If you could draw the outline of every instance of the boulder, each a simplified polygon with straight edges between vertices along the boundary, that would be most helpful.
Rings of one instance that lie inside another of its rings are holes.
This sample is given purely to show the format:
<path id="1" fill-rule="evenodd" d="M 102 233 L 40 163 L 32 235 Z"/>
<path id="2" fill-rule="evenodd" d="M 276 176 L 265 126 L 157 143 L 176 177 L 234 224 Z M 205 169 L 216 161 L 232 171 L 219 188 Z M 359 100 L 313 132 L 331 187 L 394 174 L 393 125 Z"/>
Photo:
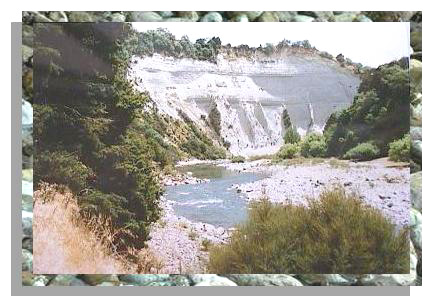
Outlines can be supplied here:
<path id="1" fill-rule="evenodd" d="M 48 286 L 87 286 L 87 284 L 85 282 L 78 278 L 74 275 L 58 275 L 48 283 Z"/>
<path id="2" fill-rule="evenodd" d="M 119 280 L 116 274 L 86 274 L 84 275 L 79 275 L 79 278 L 83 280 L 86 283 L 90 285 L 97 285 L 106 282 L 117 284 L 119 283 Z"/>
<path id="3" fill-rule="evenodd" d="M 228 275 L 222 275 L 231 280 L 240 286 L 302 286 L 302 283 L 298 280 L 290 275 L 286 274 L 232 274 Z"/>
<path id="4" fill-rule="evenodd" d="M 297 276 L 308 285 L 317 285 L 326 286 L 333 285 L 344 286 L 351 285 L 356 283 L 357 279 L 354 275 L 349 275 L 329 274 L 302 274 Z"/>
<path id="5" fill-rule="evenodd" d="M 193 275 L 189 275 L 189 278 L 194 286 L 236 286 L 238 285 L 231 280 L 225 277 L 219 276 L 215 274 L 195 274 Z"/>
<path id="6" fill-rule="evenodd" d="M 22 250 L 22 271 L 28 271 L 32 272 L 33 266 L 32 268 L 33 262 L 33 257 L 31 252 L 27 250 L 23 249 Z"/>
<path id="7" fill-rule="evenodd" d="M 221 14 L 217 12 L 210 12 L 208 13 L 202 17 L 200 21 L 203 22 L 223 22 L 223 18 Z"/>
<path id="8" fill-rule="evenodd" d="M 239 15 L 245 15 L 247 16 L 249 21 L 253 21 L 259 17 L 263 12 L 264 11 L 232 11 L 230 12 L 226 12 L 227 16 L 231 18 L 233 18 Z"/>
<path id="9" fill-rule="evenodd" d="M 95 21 L 93 16 L 89 13 L 88 12 L 84 12 L 72 11 L 73 12 L 69 12 L 69 21 L 72 22 L 93 22 Z"/>
<path id="10" fill-rule="evenodd" d="M 422 216 L 418 210 L 411 208 L 410 213 L 410 237 L 415 248 L 422 250 Z"/>
<path id="11" fill-rule="evenodd" d="M 68 19 L 66 13 L 62 11 L 52 11 L 54 12 L 50 12 L 48 16 L 49 16 L 50 19 L 56 22 L 68 22 Z"/>
<path id="12" fill-rule="evenodd" d="M 199 20 L 200 17 L 196 11 L 180 11 L 182 12 L 177 12 L 178 17 L 184 18 L 194 22 Z M 215 13 L 220 15 L 220 14 L 216 12 L 213 12 L 208 14 L 212 14 Z M 207 20 L 210 21 L 212 20 Z"/>
<path id="13" fill-rule="evenodd" d="M 121 281 L 131 284 L 138 285 L 147 285 L 151 283 L 152 282 L 158 282 L 167 281 L 171 278 L 169 274 L 129 274 L 127 275 L 118 275 L 118 279 Z"/>
<path id="14" fill-rule="evenodd" d="M 422 90 L 422 62 L 419 62 L 421 61 L 415 59 L 411 59 L 410 62 L 410 86 L 413 85 L 415 90 L 421 92 Z"/>
<path id="15" fill-rule="evenodd" d="M 274 12 L 264 12 L 258 19 L 258 21 L 263 22 L 279 22 L 279 20 L 278 15 Z"/>
<path id="16" fill-rule="evenodd" d="M 411 174 L 410 185 L 411 199 L 412 207 L 421 212 L 422 212 L 422 172 L 416 172 L 418 173 Z"/>
<path id="17" fill-rule="evenodd" d="M 158 14 L 156 12 L 152 12 L 148 11 L 150 12 L 131 12 L 128 21 L 135 22 L 157 22 L 162 21 L 162 17 Z"/>

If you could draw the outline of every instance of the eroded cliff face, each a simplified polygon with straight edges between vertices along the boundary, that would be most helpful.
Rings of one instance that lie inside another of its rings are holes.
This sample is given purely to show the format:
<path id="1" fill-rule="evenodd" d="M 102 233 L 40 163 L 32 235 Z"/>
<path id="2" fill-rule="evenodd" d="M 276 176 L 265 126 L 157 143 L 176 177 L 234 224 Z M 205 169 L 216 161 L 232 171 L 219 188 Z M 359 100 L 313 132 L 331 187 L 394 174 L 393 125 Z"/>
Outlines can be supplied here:
<path id="1" fill-rule="evenodd" d="M 322 131 L 327 120 L 333 112 L 345 108 L 351 104 L 358 87 L 360 80 L 351 70 L 342 67 L 336 62 L 312 53 L 304 53 L 255 58 L 229 58 L 223 54 L 219 55 L 216 63 L 186 59 L 176 59 L 155 54 L 151 57 L 132 57 L 128 78 L 134 81 L 137 88 L 142 91 L 148 91 L 159 112 L 170 115 L 174 118 L 181 118 L 179 110 L 183 111 L 192 120 L 216 139 L 216 135 L 208 123 L 209 112 L 216 107 L 221 115 L 219 141 L 229 144 L 229 151 L 235 155 L 249 156 L 276 152 L 283 143 L 284 128 L 282 121 L 282 111 L 286 109 L 293 124 L 301 135 L 311 131 Z"/>

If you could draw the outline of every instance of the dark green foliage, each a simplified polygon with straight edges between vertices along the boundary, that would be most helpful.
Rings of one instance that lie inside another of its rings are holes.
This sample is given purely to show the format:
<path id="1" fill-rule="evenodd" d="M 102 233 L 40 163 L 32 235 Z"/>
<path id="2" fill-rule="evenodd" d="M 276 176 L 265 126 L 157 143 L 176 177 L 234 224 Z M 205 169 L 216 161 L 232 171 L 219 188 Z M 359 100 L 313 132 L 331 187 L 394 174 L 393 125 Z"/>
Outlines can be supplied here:
<path id="1" fill-rule="evenodd" d="M 246 159 L 244 158 L 246 157 L 240 156 L 234 156 L 231 160 L 231 162 L 236 163 L 244 163 Z"/>
<path id="2" fill-rule="evenodd" d="M 402 58 L 400 61 L 380 66 L 376 69 L 365 70 L 363 75 L 358 94 L 354 99 L 353 104 L 347 109 L 332 115 L 326 125 L 324 133 L 326 137 L 328 150 L 327 154 L 331 156 L 343 156 L 346 152 L 360 143 L 372 142 L 379 148 L 379 156 L 387 155 L 389 143 L 400 138 L 409 131 L 409 78 L 406 60 Z"/>
<path id="3" fill-rule="evenodd" d="M 376 209 L 362 204 L 359 198 L 345 194 L 340 188 L 335 190 L 325 192 L 316 200 L 309 200 L 308 208 L 304 206 L 272 204 L 265 199 L 253 203 L 246 222 L 238 227 L 231 237 L 229 243 L 210 248 L 209 272 L 219 274 L 249 274 L 253 273 L 314 274 L 386 274 L 391 273 L 400 274 L 409 272 L 409 229 L 396 230 L 395 226 Z"/>
<path id="4" fill-rule="evenodd" d="M 404 137 L 389 144 L 389 151 L 388 153 L 390 160 L 394 161 L 398 161 L 409 162 L 410 158 L 410 150 L 411 148 L 410 143 L 411 139 L 409 134 L 406 134 Z"/>
<path id="5" fill-rule="evenodd" d="M 299 151 L 300 150 L 299 145 L 289 143 L 282 146 L 277 154 L 278 157 L 282 159 L 291 159 L 295 157 Z"/>
<path id="6" fill-rule="evenodd" d="M 149 225 L 157 219 L 159 214 L 158 201 L 162 191 L 158 183 L 155 162 L 161 167 L 172 162 L 164 155 L 163 150 L 168 151 L 161 136 L 147 125 L 140 125 L 144 120 L 141 108 L 151 100 L 146 94 L 136 92 L 126 78 L 127 64 L 136 43 L 136 34 L 128 24 L 118 23 L 58 23 L 56 24 L 35 24 L 34 75 L 34 135 L 36 156 L 35 165 L 35 186 L 44 181 L 67 185 L 79 196 L 79 204 L 85 212 L 109 217 L 116 229 L 121 230 L 115 240 L 117 252 L 131 248 L 143 248 L 148 237 Z"/>
<path id="7" fill-rule="evenodd" d="M 283 126 L 285 129 L 284 142 L 287 144 L 291 143 L 292 144 L 298 143 L 301 139 L 299 134 L 295 128 L 292 124 L 288 113 L 286 109 L 284 109 L 282 115 L 282 122 Z"/>
<path id="8" fill-rule="evenodd" d="M 300 145 L 300 147 L 301 155 L 305 157 L 323 157 L 326 155 L 327 147 L 325 139 L 323 135 L 316 133 L 309 133 L 302 141 Z"/>
<path id="9" fill-rule="evenodd" d="M 343 157 L 344 159 L 348 159 L 360 161 L 366 161 L 371 160 L 377 157 L 379 153 L 379 149 L 374 145 L 370 143 L 360 143 L 345 153 Z"/>
<path id="10" fill-rule="evenodd" d="M 73 192 L 78 193 L 87 186 L 89 180 L 91 180 L 94 176 L 94 172 L 80 161 L 77 155 L 66 151 L 44 151 L 39 153 L 35 156 L 34 171 L 34 182 L 46 182 L 67 185 Z"/>
<path id="11" fill-rule="evenodd" d="M 216 104 L 213 104 L 211 108 L 208 116 L 209 120 L 209 122 L 211 126 L 218 136 L 220 136 L 221 128 L 221 115 L 218 109 Z"/>
<path id="12" fill-rule="evenodd" d="M 191 42 L 187 36 L 183 36 L 180 40 L 176 40 L 174 35 L 167 30 L 162 28 L 155 30 L 150 30 L 146 32 L 137 34 L 137 44 L 134 53 L 138 55 L 151 55 L 155 53 L 161 54 L 167 56 L 172 56 L 178 58 L 182 58 L 184 57 L 206 61 L 215 62 L 221 46 L 221 41 L 217 36 L 210 39 L 199 39 L 194 43 Z"/>

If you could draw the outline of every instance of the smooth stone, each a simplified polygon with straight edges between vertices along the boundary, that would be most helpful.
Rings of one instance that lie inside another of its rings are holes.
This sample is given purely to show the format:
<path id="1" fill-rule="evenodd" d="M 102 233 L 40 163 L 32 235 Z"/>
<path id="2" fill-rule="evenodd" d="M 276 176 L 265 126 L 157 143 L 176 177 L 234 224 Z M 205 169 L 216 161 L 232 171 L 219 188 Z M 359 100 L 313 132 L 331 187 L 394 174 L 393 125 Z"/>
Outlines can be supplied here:
<path id="1" fill-rule="evenodd" d="M 420 212 L 415 209 L 411 208 L 410 211 L 410 237 L 415 248 L 422 250 L 422 216 Z"/>
<path id="2" fill-rule="evenodd" d="M 244 15 L 239 15 L 235 16 L 233 20 L 236 22 L 249 22 L 249 20 L 247 16 L 248 15 L 242 14 Z"/>
<path id="3" fill-rule="evenodd" d="M 410 132 L 411 140 L 415 141 L 422 140 L 422 127 L 410 127 Z"/>
<path id="4" fill-rule="evenodd" d="M 192 20 L 178 17 L 171 17 L 173 18 L 168 18 L 161 21 L 168 22 L 192 22 Z"/>
<path id="5" fill-rule="evenodd" d="M 236 286 L 238 285 L 231 280 L 225 277 L 219 276 L 215 274 L 195 274 L 193 275 L 189 275 L 189 278 L 194 286 Z"/>
<path id="6" fill-rule="evenodd" d="M 294 17 L 298 14 L 296 12 L 288 11 L 277 11 L 275 12 L 274 12 L 277 16 L 279 20 L 279 22 L 289 22 L 293 21 Z"/>
<path id="7" fill-rule="evenodd" d="M 354 21 L 359 22 L 373 22 L 373 20 L 366 16 L 362 14 L 361 14 L 357 16 L 356 17 L 354 20 Z"/>
<path id="8" fill-rule="evenodd" d="M 264 12 L 258 19 L 258 21 L 263 22 L 279 22 L 279 19 L 277 15 L 273 12 Z"/>
<path id="9" fill-rule="evenodd" d="M 81 279 L 86 283 L 90 285 L 96 285 L 100 284 L 104 282 L 117 283 L 118 285 L 119 281 L 117 275 L 113 274 L 86 274 L 82 275 L 79 275 L 80 280 Z"/>
<path id="10" fill-rule="evenodd" d="M 50 279 L 47 276 L 43 275 L 37 275 L 33 276 L 32 286 L 45 286 L 49 283 Z"/>
<path id="11" fill-rule="evenodd" d="M 27 237 L 22 240 L 22 244 L 21 244 L 22 249 L 25 249 L 31 252 L 32 254 L 33 252 L 33 239 L 29 237 Z"/>
<path id="12" fill-rule="evenodd" d="M 419 62 L 421 61 L 415 59 L 411 59 L 410 62 L 410 71 L 409 69 L 410 75 L 410 80 L 413 82 L 411 82 L 414 86 L 416 90 L 421 91 L 422 87 L 422 62 Z"/>
<path id="13" fill-rule="evenodd" d="M 231 280 L 240 286 L 303 286 L 301 282 L 295 278 L 290 275 L 286 274 L 232 274 L 228 275 L 223 275 L 227 278 Z"/>
<path id="14" fill-rule="evenodd" d="M 223 18 L 222 15 L 217 12 L 210 12 L 208 13 L 202 17 L 200 21 L 203 22 L 223 22 Z"/>
<path id="15" fill-rule="evenodd" d="M 260 16 L 263 12 L 264 11 L 229 11 L 231 12 L 226 12 L 227 16 L 231 18 L 232 18 L 239 15 L 245 15 L 248 17 L 249 21 L 253 21 Z"/>
<path id="16" fill-rule="evenodd" d="M 312 22 L 316 19 L 314 18 L 309 16 L 303 15 L 297 15 L 294 17 L 294 21 L 297 22 Z"/>
<path id="17" fill-rule="evenodd" d="M 158 13 L 161 17 L 166 18 L 173 17 L 174 15 L 175 14 L 171 11 L 158 11 Z"/>
<path id="18" fill-rule="evenodd" d="M 29 62 L 30 59 L 33 55 L 33 49 L 31 47 L 24 45 L 22 45 L 22 61 L 25 63 Z"/>
<path id="19" fill-rule="evenodd" d="M 355 20 L 357 16 L 357 14 L 356 13 L 346 12 L 347 13 L 338 14 L 340 15 L 335 15 L 334 20 L 336 22 L 351 22 Z"/>
<path id="20" fill-rule="evenodd" d="M 78 278 L 74 275 L 58 275 L 48 283 L 48 286 L 87 286 L 87 284 L 85 282 Z"/>
<path id="21" fill-rule="evenodd" d="M 69 21 L 72 22 L 91 22 L 95 21 L 92 15 L 86 12 L 69 12 Z"/>
<path id="22" fill-rule="evenodd" d="M 410 119 L 410 125 L 413 126 L 422 126 L 422 106 L 421 101 L 420 103 L 414 106 L 412 104 L 410 107 L 411 118 Z M 420 94 L 420 98 L 421 100 L 421 96 Z"/>
<path id="23" fill-rule="evenodd" d="M 162 21 L 162 17 L 158 14 L 154 12 L 131 12 L 129 19 L 129 21 L 134 22 L 158 22 Z"/>
<path id="24" fill-rule="evenodd" d="M 33 18 L 34 18 L 34 22 L 51 22 L 53 21 L 41 13 L 39 12 L 32 12 Z"/>
<path id="25" fill-rule="evenodd" d="M 411 153 L 413 160 L 421 164 L 422 160 L 422 141 L 418 140 L 414 141 L 411 141 Z"/>
<path id="26" fill-rule="evenodd" d="M 29 238 L 33 237 L 32 228 L 32 223 L 33 215 L 31 212 L 23 211 L 22 212 L 22 223 L 23 237 L 25 238 L 29 237 Z"/>
<path id="27" fill-rule="evenodd" d="M 419 31 L 415 31 L 411 32 L 410 37 L 410 43 L 414 51 L 422 51 L 422 32 L 421 30 Z"/>
<path id="28" fill-rule="evenodd" d="M 62 11 L 54 11 L 49 13 L 49 18 L 54 21 L 57 22 L 68 22 L 68 19 L 66 14 Z"/>
<path id="29" fill-rule="evenodd" d="M 22 124 L 25 126 L 34 124 L 33 123 L 33 110 L 31 104 L 27 101 L 23 99 L 22 100 Z"/>
<path id="30" fill-rule="evenodd" d="M 422 212 L 422 172 L 416 172 L 418 173 L 411 174 L 410 181 L 410 185 L 411 199 L 412 207 L 416 209 L 420 212 Z"/>
<path id="31" fill-rule="evenodd" d="M 196 11 L 180 11 L 182 12 L 177 12 L 177 16 L 182 18 L 190 20 L 196 22 L 194 21 L 198 21 L 200 18 L 200 17 Z"/>
<path id="32" fill-rule="evenodd" d="M 120 13 L 115 13 L 111 15 L 107 18 L 112 22 L 125 22 L 126 20 L 126 16 Z"/>
<path id="33" fill-rule="evenodd" d="M 33 268 L 33 256 L 31 252 L 27 250 L 23 249 L 22 250 L 22 271 L 28 271 L 32 272 Z"/>
<path id="34" fill-rule="evenodd" d="M 22 44 L 24 45 L 33 46 L 33 42 L 34 36 L 33 27 L 29 25 L 23 24 L 22 29 Z"/>
<path id="35" fill-rule="evenodd" d="M 350 285 L 355 283 L 356 282 L 356 278 L 350 277 L 351 278 L 346 278 L 341 275 L 337 274 L 302 274 L 300 275 L 299 276 L 299 280 L 300 279 L 309 285 L 321 285 L 325 286 L 332 285 Z"/>
<path id="36" fill-rule="evenodd" d="M 132 284 L 139 285 L 146 285 L 152 282 L 156 282 L 165 281 L 169 280 L 170 276 L 169 274 L 129 274 L 127 275 L 118 275 L 119 280 L 122 281 Z"/>

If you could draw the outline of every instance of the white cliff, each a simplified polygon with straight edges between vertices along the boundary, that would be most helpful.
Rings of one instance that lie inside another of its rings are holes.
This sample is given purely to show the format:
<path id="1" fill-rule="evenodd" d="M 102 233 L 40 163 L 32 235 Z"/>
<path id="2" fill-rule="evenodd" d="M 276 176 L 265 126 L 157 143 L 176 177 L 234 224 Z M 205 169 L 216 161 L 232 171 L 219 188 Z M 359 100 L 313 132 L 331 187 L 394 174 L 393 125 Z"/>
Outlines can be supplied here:
<path id="1" fill-rule="evenodd" d="M 220 137 L 230 143 L 229 151 L 233 154 L 247 156 L 272 153 L 276 152 L 283 143 L 284 128 L 282 124 L 282 112 L 286 108 L 293 124 L 302 135 L 311 131 L 322 131 L 330 114 L 351 104 L 359 83 L 359 78 L 333 61 L 314 55 L 292 55 L 276 58 L 270 58 L 263 60 L 241 58 L 227 59 L 220 54 L 216 63 L 187 59 L 176 59 L 155 54 L 151 57 L 133 57 L 130 64 L 129 77 L 140 91 L 148 91 L 159 112 L 180 119 L 178 110 L 182 110 L 199 126 L 206 131 L 211 131 L 205 119 L 215 104 L 221 115 L 221 126 Z"/>

